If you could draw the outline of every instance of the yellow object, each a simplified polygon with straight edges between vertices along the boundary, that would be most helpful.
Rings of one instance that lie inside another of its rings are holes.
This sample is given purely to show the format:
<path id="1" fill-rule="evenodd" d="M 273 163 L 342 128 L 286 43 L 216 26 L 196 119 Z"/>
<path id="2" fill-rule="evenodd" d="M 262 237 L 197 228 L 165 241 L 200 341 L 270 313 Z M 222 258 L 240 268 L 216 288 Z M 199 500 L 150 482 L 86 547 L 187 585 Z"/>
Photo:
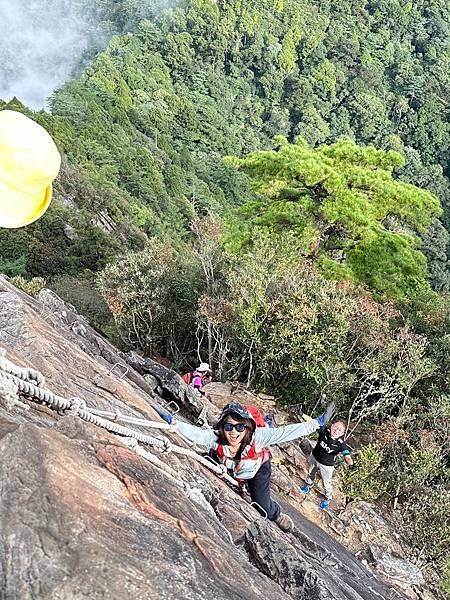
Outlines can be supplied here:
<path id="1" fill-rule="evenodd" d="M 52 139 L 45 129 L 21 113 L 9 110 L 2 110 L 0 114 L 0 227 L 9 228 L 18 228 L 29 224 L 40 218 L 49 206 L 52 196 L 52 182 L 59 172 L 61 158 L 56 146 Z"/>

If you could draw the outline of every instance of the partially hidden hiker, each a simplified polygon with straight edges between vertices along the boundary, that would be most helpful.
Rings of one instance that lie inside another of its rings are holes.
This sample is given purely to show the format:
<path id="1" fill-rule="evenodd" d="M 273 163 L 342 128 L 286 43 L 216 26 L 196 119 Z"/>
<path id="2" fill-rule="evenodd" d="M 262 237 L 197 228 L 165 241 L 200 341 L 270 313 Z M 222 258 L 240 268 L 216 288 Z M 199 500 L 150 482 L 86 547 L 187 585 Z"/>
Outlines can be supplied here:
<path id="1" fill-rule="evenodd" d="M 305 423 L 292 424 L 275 428 L 257 427 L 253 415 L 240 403 L 230 403 L 225 406 L 214 428 L 207 430 L 176 420 L 172 415 L 159 411 L 160 416 L 173 426 L 174 430 L 194 443 L 215 451 L 218 462 L 222 464 L 229 474 L 238 480 L 244 480 L 252 501 L 259 512 L 266 515 L 269 520 L 273 521 L 284 531 L 292 531 L 293 523 L 289 516 L 281 512 L 279 504 L 272 500 L 270 491 L 271 469 L 271 457 L 268 447 L 276 444 L 293 440 L 310 434 L 326 423 L 334 412 L 334 404 L 329 405 L 324 414 Z"/>
<path id="2" fill-rule="evenodd" d="M 52 139 L 45 129 L 31 119 L 18 112 L 9 110 L 0 110 L 0 228 L 18 228 L 29 224 L 40 218 L 48 208 L 52 197 L 52 182 L 59 172 L 61 158 L 56 146 Z"/>
<path id="3" fill-rule="evenodd" d="M 186 373 L 182 377 L 183 381 L 187 384 L 191 386 L 199 397 L 206 396 L 204 389 L 205 381 L 210 370 L 209 364 L 202 362 L 194 371 Z"/>
<path id="4" fill-rule="evenodd" d="M 264 416 L 265 427 L 273 428 L 276 427 L 276 422 L 275 415 L 273 414 L 268 414 Z"/>
<path id="5" fill-rule="evenodd" d="M 243 406 L 250 412 L 256 424 L 256 427 L 261 427 L 272 428 L 276 426 L 276 422 L 275 417 L 273 414 L 264 415 L 256 405 L 244 404 Z"/>
<path id="6" fill-rule="evenodd" d="M 301 441 L 300 446 L 305 455 L 307 455 L 309 463 L 309 468 L 308 477 L 304 486 L 300 487 L 301 492 L 308 494 L 313 486 L 318 471 L 322 479 L 325 491 L 325 499 L 320 502 L 320 508 L 324 510 L 328 508 L 332 497 L 332 479 L 334 471 L 336 458 L 338 454 L 342 453 L 345 463 L 352 469 L 356 467 L 350 454 L 350 449 L 346 443 L 344 438 L 346 431 L 346 425 L 341 421 L 335 421 L 329 428 L 324 425 L 319 430 L 319 435 L 317 443 L 313 446 L 310 440 L 305 439 Z"/>

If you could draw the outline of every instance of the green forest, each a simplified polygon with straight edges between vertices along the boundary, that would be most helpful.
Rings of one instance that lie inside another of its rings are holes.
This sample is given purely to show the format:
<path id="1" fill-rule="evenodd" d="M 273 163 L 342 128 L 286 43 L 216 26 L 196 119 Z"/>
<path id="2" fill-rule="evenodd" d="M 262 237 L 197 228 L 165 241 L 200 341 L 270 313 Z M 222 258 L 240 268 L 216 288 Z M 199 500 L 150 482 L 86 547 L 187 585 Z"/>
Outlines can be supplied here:
<path id="1" fill-rule="evenodd" d="M 62 168 L 54 187 L 54 201 L 44 217 L 25 229 L 0 229 L 0 271 L 32 293 L 47 284 L 122 348 L 169 359 L 179 371 L 192 367 L 199 357 L 211 363 L 216 380 L 234 379 L 275 395 L 281 404 L 302 405 L 305 412 L 313 412 L 333 398 L 355 431 L 365 430 L 365 441 L 356 454 L 356 470 L 343 475 L 347 499 L 362 499 L 396 507 L 421 567 L 440 570 L 442 589 L 450 593 L 449 539 L 450 359 L 450 5 L 444 0 L 324 0 L 182 0 L 172 4 L 142 0 L 96 0 L 95 17 L 107 45 L 102 51 L 94 36 L 78 68 L 79 76 L 53 92 L 47 111 L 32 112 L 16 98 L 0 107 L 23 111 L 49 130 L 63 156 Z"/>

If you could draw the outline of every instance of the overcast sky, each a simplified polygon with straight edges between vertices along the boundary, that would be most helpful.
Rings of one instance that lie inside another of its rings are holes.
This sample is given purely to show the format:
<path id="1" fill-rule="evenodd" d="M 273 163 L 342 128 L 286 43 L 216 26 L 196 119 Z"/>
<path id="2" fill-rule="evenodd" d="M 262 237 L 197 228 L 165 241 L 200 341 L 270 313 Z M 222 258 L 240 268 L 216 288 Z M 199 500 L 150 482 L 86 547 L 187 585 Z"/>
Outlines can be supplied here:
<path id="1" fill-rule="evenodd" d="M 83 51 L 87 46 L 90 32 L 92 28 L 94 0 L 0 0 L 0 21 L 2 28 L 0 39 L 0 98 L 7 101 L 16 95 L 23 103 L 34 109 L 42 108 L 51 92 L 69 78 Z"/>

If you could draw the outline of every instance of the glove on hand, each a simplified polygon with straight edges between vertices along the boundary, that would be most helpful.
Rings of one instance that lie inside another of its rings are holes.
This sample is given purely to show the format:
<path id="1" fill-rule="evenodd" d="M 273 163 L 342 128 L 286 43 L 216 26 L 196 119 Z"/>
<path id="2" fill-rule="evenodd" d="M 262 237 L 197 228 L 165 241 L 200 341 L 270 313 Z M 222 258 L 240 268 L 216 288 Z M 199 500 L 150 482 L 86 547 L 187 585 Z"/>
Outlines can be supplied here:
<path id="1" fill-rule="evenodd" d="M 352 465 L 348 465 L 348 469 L 351 471 L 357 470 L 355 469 L 357 468 L 355 464 L 350 464 Z"/>
<path id="2" fill-rule="evenodd" d="M 171 424 L 174 418 L 171 414 L 165 412 L 161 409 L 155 408 L 156 411 L 162 419 L 163 419 L 169 424 Z"/>
<path id="3" fill-rule="evenodd" d="M 327 407 L 324 413 L 318 417 L 316 419 L 319 424 L 320 427 L 324 427 L 333 417 L 336 411 L 336 407 L 334 402 L 331 402 Z"/>

